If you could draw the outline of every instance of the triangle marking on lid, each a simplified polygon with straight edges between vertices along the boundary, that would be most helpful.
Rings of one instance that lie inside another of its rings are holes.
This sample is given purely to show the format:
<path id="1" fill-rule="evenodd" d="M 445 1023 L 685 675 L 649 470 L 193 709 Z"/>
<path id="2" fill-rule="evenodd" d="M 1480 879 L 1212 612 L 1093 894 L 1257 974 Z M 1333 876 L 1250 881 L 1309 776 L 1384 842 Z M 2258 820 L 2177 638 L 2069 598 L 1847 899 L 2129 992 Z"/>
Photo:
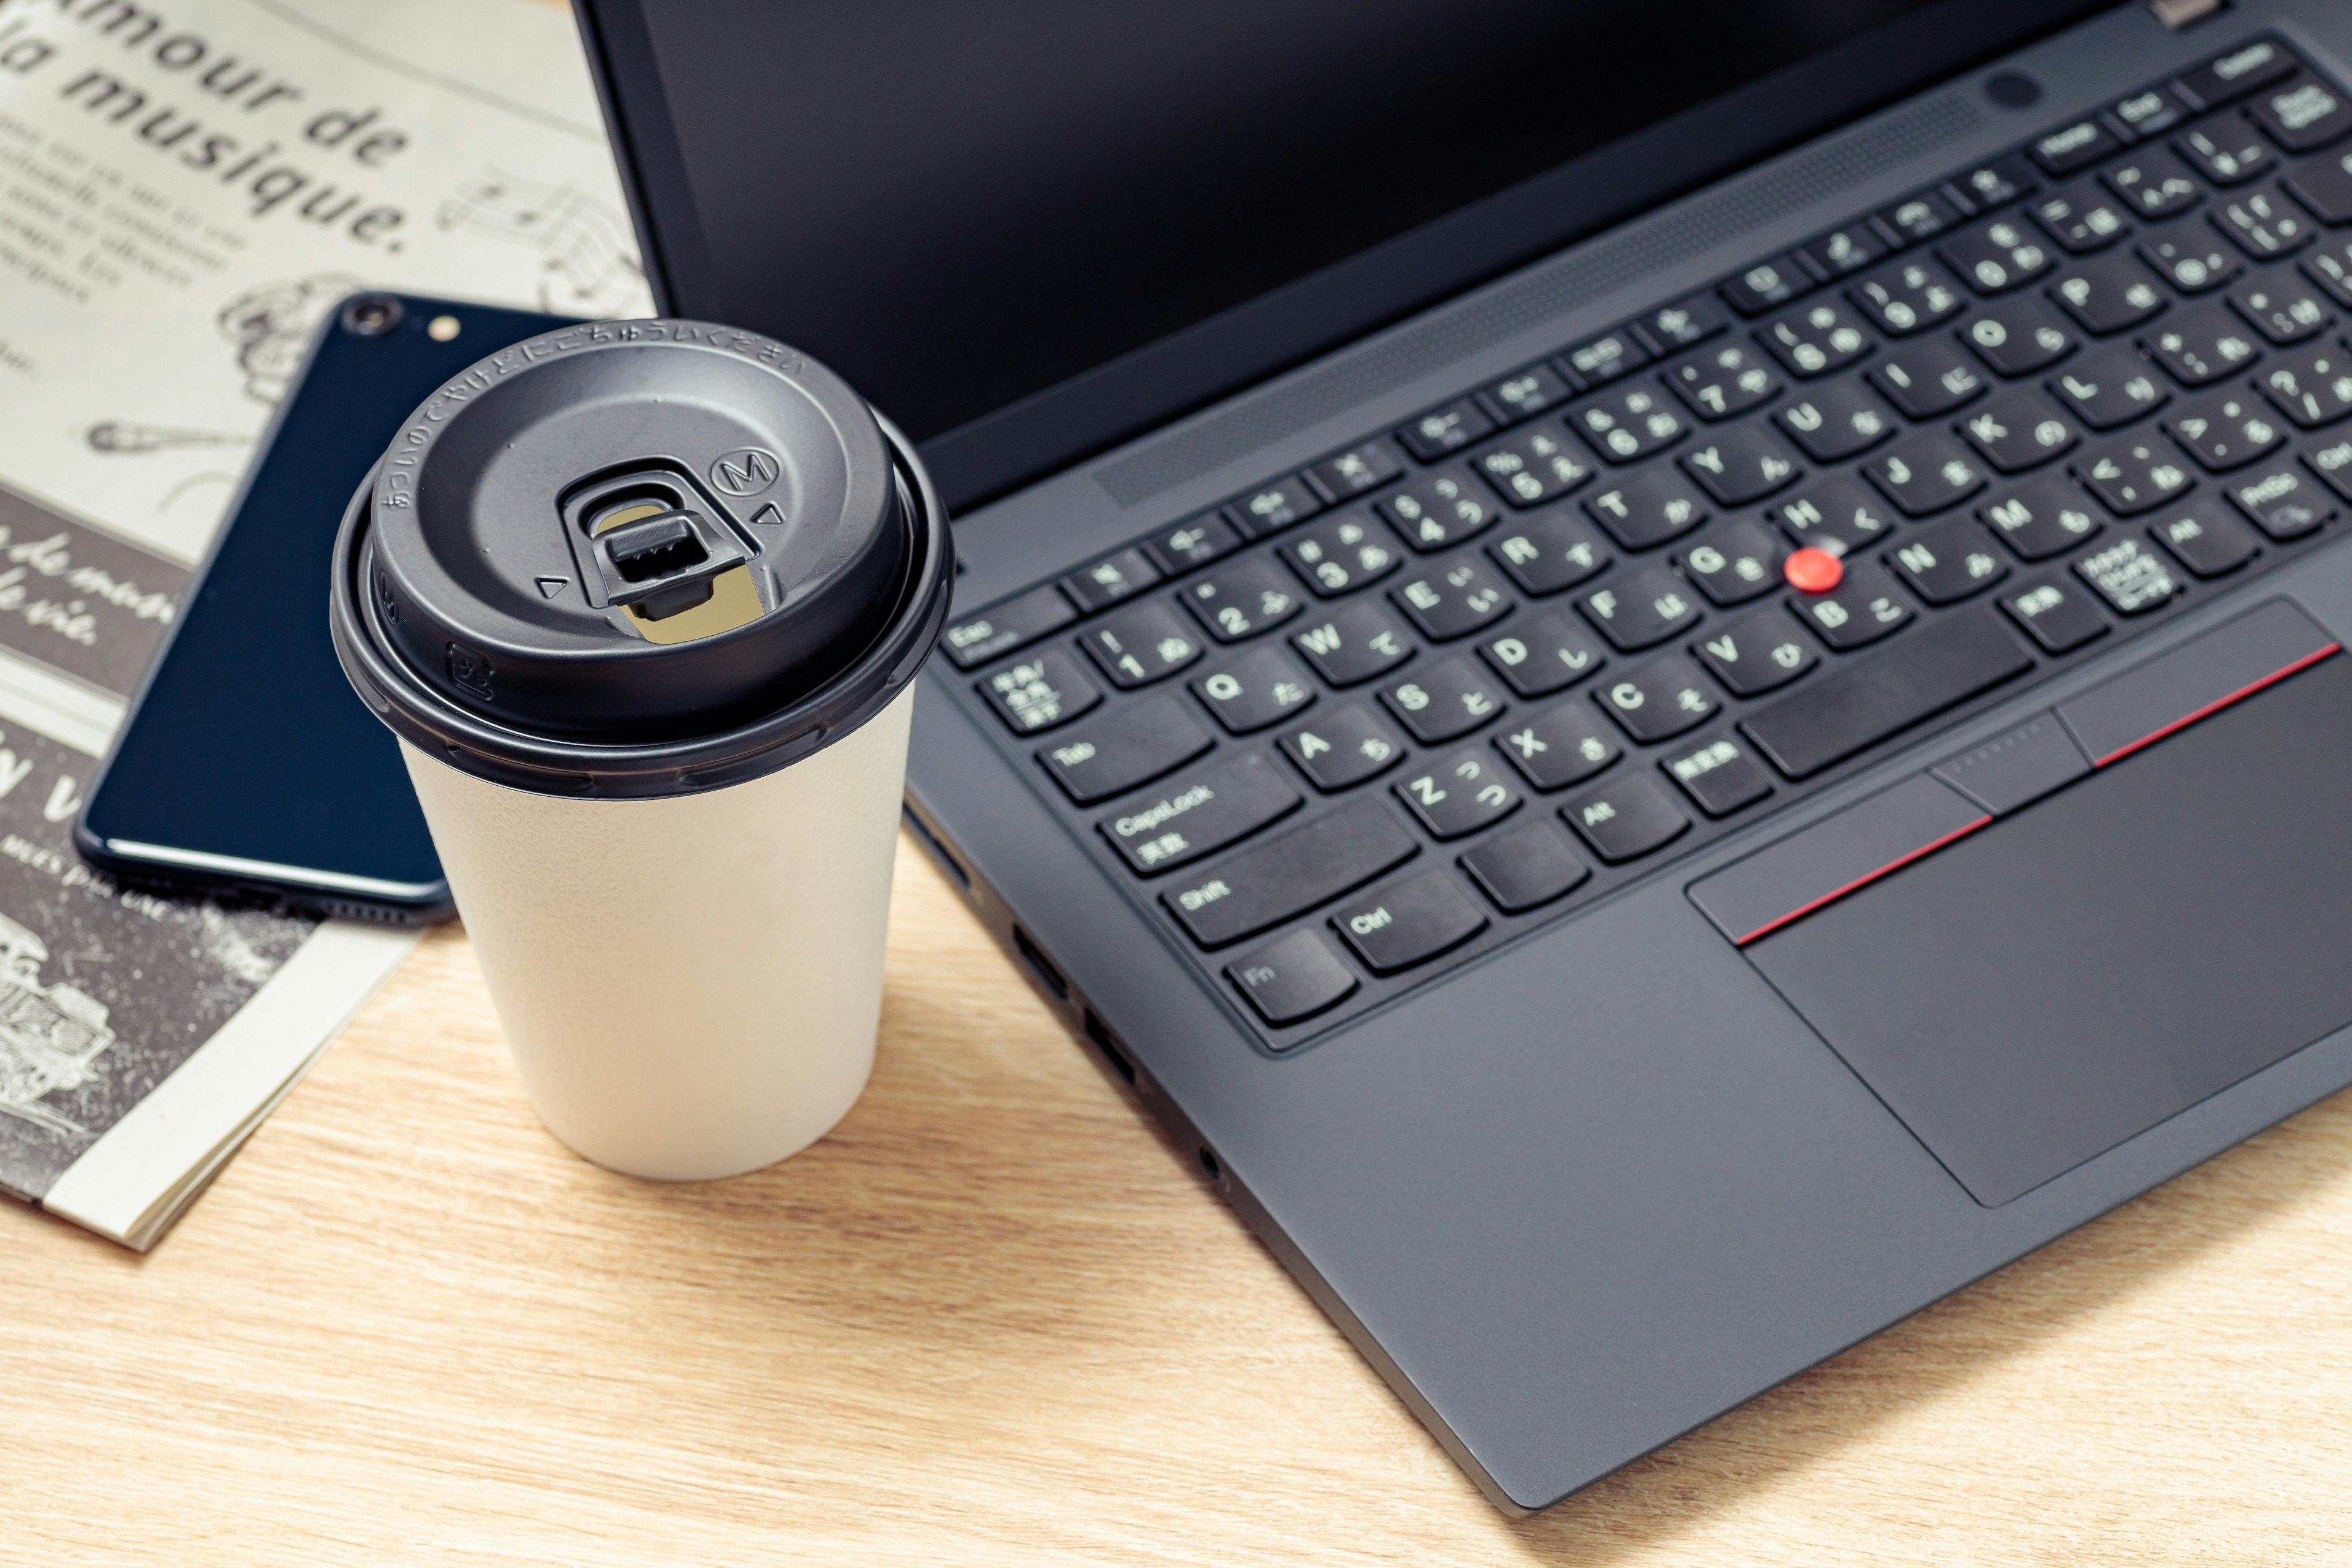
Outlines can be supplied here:
<path id="1" fill-rule="evenodd" d="M 536 578 L 536 583 L 544 598 L 551 599 L 569 585 L 569 577 L 558 575 L 543 575 Z"/>

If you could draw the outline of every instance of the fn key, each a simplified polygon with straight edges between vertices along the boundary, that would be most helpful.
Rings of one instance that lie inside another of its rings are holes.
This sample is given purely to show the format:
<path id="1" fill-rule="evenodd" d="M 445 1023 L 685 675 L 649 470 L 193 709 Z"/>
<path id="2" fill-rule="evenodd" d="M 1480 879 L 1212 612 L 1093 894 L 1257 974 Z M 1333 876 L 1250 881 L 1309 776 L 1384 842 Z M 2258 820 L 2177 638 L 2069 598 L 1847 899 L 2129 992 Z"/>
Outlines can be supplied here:
<path id="1" fill-rule="evenodd" d="M 1227 973 L 1269 1025 L 1283 1026 L 1302 1020 L 1332 1006 L 1358 989 L 1359 982 L 1334 952 L 1328 938 L 1311 928 L 1296 931 L 1235 960 L 1227 966 Z"/>

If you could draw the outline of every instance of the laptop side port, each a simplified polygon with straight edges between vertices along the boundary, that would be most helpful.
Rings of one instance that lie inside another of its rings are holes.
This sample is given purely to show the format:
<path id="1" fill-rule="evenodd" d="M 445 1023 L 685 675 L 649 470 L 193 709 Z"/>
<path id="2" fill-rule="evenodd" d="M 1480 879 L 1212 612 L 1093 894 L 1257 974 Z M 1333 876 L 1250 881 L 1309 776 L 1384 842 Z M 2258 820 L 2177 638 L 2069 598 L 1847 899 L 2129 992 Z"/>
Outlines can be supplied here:
<path id="1" fill-rule="evenodd" d="M 936 832 L 909 807 L 902 805 L 902 819 L 914 835 L 950 876 L 961 890 L 968 895 L 971 889 L 971 878 L 961 861 L 947 847 Z"/>
<path id="2" fill-rule="evenodd" d="M 1056 999 L 1066 1001 L 1069 995 L 1069 988 L 1066 981 L 1058 969 L 1019 925 L 1013 926 L 1013 934 L 1018 952 Z"/>
<path id="3" fill-rule="evenodd" d="M 1108 1026 L 1090 1006 L 1083 1010 L 1083 1026 L 1087 1038 L 1092 1042 L 1120 1078 L 1130 1086 L 1136 1086 L 1138 1079 L 1137 1069 Z"/>

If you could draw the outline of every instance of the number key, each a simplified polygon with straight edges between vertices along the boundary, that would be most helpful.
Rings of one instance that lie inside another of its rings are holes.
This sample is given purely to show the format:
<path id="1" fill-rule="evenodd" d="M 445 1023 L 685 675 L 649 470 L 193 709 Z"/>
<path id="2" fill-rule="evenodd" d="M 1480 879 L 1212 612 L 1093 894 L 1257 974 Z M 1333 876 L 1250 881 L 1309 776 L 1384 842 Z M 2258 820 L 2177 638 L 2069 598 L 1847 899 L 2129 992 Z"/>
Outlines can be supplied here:
<path id="1" fill-rule="evenodd" d="M 1279 552 L 1318 595 L 1327 597 L 1348 593 L 1386 575 L 1401 564 L 1404 553 L 1392 534 L 1374 519 L 1360 511 L 1350 511 L 1310 526 L 1282 544 Z"/>
<path id="2" fill-rule="evenodd" d="M 1202 653 L 1202 646 L 1168 605 L 1156 600 L 1136 605 L 1090 628 L 1080 640 L 1116 685 L 1129 689 L 1163 678 L 1193 662 Z"/>
<path id="3" fill-rule="evenodd" d="M 1588 452 L 1565 431 L 1548 426 L 1528 431 L 1483 450 L 1472 459 L 1473 465 L 1512 505 L 1524 508 L 1542 504 L 1577 489 L 1591 478 L 1593 468 Z"/>
<path id="4" fill-rule="evenodd" d="M 1687 430 L 1685 423 L 1652 384 L 1633 384 L 1588 399 L 1572 409 L 1570 422 L 1598 447 L 1612 462 L 1628 463 L 1681 439 Z"/>
<path id="5" fill-rule="evenodd" d="M 1704 420 L 1717 421 L 1742 413 L 1769 399 L 1780 390 L 1780 384 L 1759 354 L 1747 345 L 1732 341 L 1685 360 L 1668 374 L 1668 382 Z"/>
<path id="6" fill-rule="evenodd" d="M 1240 640 L 1276 626 L 1300 612 L 1304 602 L 1294 581 L 1268 557 L 1260 555 L 1222 569 L 1185 587 L 1181 596 L 1212 635 L 1223 643 Z"/>
<path id="7" fill-rule="evenodd" d="M 1495 522 L 1499 511 L 1489 491 L 1461 467 L 1455 466 L 1409 482 L 1380 503 L 1381 510 L 1398 526 L 1408 542 L 1420 551 L 1433 551 L 1471 536 Z"/>

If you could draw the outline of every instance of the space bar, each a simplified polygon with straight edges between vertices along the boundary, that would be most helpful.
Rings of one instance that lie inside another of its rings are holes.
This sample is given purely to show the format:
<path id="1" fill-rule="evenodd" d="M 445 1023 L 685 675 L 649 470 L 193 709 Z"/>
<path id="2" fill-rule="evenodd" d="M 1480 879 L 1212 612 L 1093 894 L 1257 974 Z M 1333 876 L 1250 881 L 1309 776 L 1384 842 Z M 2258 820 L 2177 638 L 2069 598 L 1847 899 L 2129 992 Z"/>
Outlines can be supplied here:
<path id="1" fill-rule="evenodd" d="M 1947 617 L 1907 638 L 1900 638 L 1740 724 L 1742 729 L 1784 774 L 1800 779 L 2032 668 L 2033 660 L 1986 609 L 1979 607 Z"/>

